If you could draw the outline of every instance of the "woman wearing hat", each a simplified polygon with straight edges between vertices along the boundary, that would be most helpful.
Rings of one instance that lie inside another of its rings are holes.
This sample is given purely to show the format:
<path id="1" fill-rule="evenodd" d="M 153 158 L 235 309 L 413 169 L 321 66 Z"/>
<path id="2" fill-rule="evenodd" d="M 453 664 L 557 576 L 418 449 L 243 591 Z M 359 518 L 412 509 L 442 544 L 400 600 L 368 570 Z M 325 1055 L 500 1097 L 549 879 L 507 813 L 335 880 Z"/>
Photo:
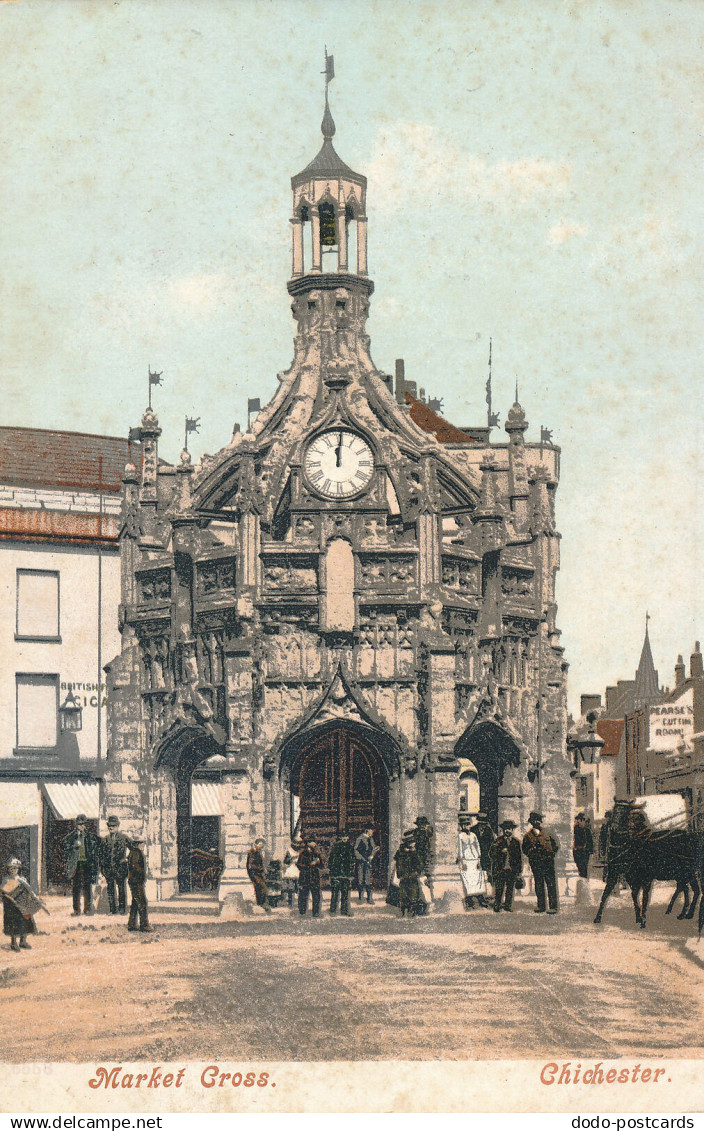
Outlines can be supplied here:
<path id="1" fill-rule="evenodd" d="M 415 842 L 416 830 L 411 829 L 404 831 L 401 843 L 394 857 L 396 872 L 399 883 L 399 905 L 402 918 L 407 912 L 412 918 L 425 904 L 422 898 L 419 879 L 422 869 L 422 861 L 416 850 Z"/>
<path id="2" fill-rule="evenodd" d="M 12 858 L 7 865 L 7 873 L 2 882 L 3 912 L 3 933 L 11 938 L 11 950 L 32 949 L 26 937 L 30 934 L 36 934 L 37 930 L 33 915 L 24 913 L 20 904 L 38 904 L 39 900 L 25 879 L 18 874 L 22 863 L 16 858 Z M 27 901 L 27 894 L 31 899 Z"/>
<path id="3" fill-rule="evenodd" d="M 476 835 L 470 828 L 470 816 L 460 816 L 460 822 L 458 834 L 458 849 L 457 860 L 460 870 L 460 877 L 464 893 L 464 904 L 465 910 L 472 910 L 476 899 L 483 903 L 486 895 L 486 875 L 482 867 L 480 845 Z"/>

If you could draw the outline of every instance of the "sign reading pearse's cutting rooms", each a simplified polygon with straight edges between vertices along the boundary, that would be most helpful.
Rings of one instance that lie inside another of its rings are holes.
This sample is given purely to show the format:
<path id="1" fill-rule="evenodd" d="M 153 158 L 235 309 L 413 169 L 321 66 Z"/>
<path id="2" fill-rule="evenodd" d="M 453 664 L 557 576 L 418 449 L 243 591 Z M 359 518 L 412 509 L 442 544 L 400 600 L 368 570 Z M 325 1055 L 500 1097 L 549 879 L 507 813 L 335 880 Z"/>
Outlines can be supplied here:
<path id="1" fill-rule="evenodd" d="M 677 700 L 651 707 L 649 713 L 649 747 L 654 750 L 661 751 L 675 750 L 692 736 L 694 729 L 693 704 L 693 690 L 690 686 Z"/>

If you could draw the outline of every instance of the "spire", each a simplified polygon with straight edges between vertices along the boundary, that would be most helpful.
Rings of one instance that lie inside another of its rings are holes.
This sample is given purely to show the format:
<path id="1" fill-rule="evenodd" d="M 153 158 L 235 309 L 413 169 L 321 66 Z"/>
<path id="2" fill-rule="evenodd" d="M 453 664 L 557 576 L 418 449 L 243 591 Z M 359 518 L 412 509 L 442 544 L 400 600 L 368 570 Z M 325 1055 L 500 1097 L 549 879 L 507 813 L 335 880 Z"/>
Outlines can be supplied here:
<path id="1" fill-rule="evenodd" d="M 660 699 L 660 694 L 658 674 L 655 668 L 649 639 L 648 622 L 650 618 L 646 612 L 646 622 L 645 635 L 640 659 L 635 678 L 634 699 L 637 707 Z"/>
<path id="2" fill-rule="evenodd" d="M 321 127 L 323 138 L 323 145 L 316 157 L 298 174 L 292 178 L 292 186 L 295 190 L 297 186 L 314 178 L 340 178 L 350 181 L 366 192 L 366 177 L 356 173 L 339 157 L 332 144 L 332 139 L 336 132 L 336 127 L 329 106 L 328 86 L 335 75 L 334 66 L 334 57 L 325 50 L 325 69 L 323 73 L 325 77 L 325 107 Z"/>

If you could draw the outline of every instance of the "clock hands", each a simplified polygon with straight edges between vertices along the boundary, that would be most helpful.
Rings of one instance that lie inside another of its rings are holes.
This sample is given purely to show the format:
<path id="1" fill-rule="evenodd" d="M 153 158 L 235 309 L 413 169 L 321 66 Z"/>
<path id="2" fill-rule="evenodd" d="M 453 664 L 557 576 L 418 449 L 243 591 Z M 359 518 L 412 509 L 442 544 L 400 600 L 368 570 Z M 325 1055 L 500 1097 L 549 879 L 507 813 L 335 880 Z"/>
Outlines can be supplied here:
<path id="1" fill-rule="evenodd" d="M 342 461 L 342 454 L 343 434 L 344 433 L 340 432 L 337 446 L 336 451 L 336 465 L 338 468 L 341 467 Z"/>

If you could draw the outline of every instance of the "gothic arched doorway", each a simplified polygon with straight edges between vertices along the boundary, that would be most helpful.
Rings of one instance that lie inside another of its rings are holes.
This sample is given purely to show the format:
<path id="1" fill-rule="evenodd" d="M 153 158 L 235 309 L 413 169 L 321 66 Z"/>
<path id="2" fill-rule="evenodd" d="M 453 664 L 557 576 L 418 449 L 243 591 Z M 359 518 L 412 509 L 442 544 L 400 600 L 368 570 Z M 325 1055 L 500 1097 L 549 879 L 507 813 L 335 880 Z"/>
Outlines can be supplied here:
<path id="1" fill-rule="evenodd" d="M 304 834 L 314 835 L 326 854 L 340 829 L 347 828 L 353 843 L 359 834 L 369 827 L 374 828 L 374 838 L 381 850 L 374 861 L 373 876 L 375 888 L 386 887 L 388 867 L 388 778 L 382 757 L 368 738 L 345 726 L 335 726 L 313 736 L 302 745 L 291 767 L 290 788 L 292 806 L 292 825 Z"/>
<path id="2" fill-rule="evenodd" d="M 472 727 L 463 735 L 456 747 L 456 754 L 461 764 L 466 760 L 471 763 L 479 784 L 479 804 L 482 811 L 486 812 L 488 822 L 497 832 L 499 816 L 499 791 L 507 765 L 520 766 L 521 754 L 516 744 L 506 732 L 493 722 L 484 722 Z"/>
<path id="3" fill-rule="evenodd" d="M 220 857 L 222 814 L 219 785 L 221 780 L 222 748 L 213 736 L 196 727 L 184 726 L 166 738 L 158 748 L 154 769 L 168 768 L 175 788 L 171 794 L 168 808 L 175 804 L 177 886 L 180 893 L 186 893 L 198 888 L 206 889 L 214 887 L 211 880 Z M 166 848 L 162 842 L 162 854 Z"/>

